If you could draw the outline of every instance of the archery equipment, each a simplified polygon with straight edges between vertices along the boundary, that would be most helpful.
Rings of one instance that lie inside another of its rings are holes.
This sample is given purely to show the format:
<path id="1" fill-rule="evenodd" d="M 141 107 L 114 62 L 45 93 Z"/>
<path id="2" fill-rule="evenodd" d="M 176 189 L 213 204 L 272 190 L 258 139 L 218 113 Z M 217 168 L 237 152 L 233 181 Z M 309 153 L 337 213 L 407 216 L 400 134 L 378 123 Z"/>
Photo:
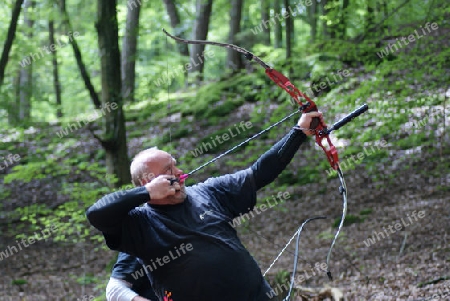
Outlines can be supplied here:
<path id="1" fill-rule="evenodd" d="M 241 47 L 232 44 L 215 42 L 203 40 L 187 40 L 171 35 L 163 28 L 163 32 L 169 37 L 180 43 L 193 44 L 204 44 L 217 46 L 232 49 L 243 54 L 250 61 L 254 61 L 264 68 L 267 76 L 281 88 L 286 91 L 299 106 L 298 110 L 290 114 L 279 121 L 260 132 L 247 139 L 229 150 L 223 153 L 188 173 L 180 176 L 176 181 L 185 181 L 189 176 L 252 140 L 279 124 L 290 118 L 298 112 L 306 113 L 318 110 L 315 102 L 293 85 L 288 78 L 278 71 L 272 68 L 260 58 L 249 51 Z M 329 262 L 332 250 L 343 226 L 347 210 L 347 189 L 343 173 L 339 165 L 338 153 L 329 136 L 331 132 L 340 128 L 369 109 L 366 103 L 359 108 L 337 122 L 329 129 L 326 124 L 321 122 L 319 118 L 315 117 L 311 123 L 311 130 L 314 130 L 316 143 L 322 148 L 332 168 L 337 171 L 340 182 L 339 192 L 343 198 L 343 209 L 340 223 L 327 255 L 327 274 L 330 280 L 332 280 L 331 273 L 329 267 Z M 292 241 L 293 237 L 298 234 L 298 242 L 301 230 L 306 223 L 311 220 L 324 217 L 317 217 L 308 220 L 303 223 L 301 227 L 290 240 L 288 244 Z M 305 103 L 301 102 L 301 98 L 306 99 Z M 328 146 L 323 145 L 324 138 Z M 271 265 L 280 257 L 280 253 Z M 298 255 L 298 248 L 296 248 L 296 255 Z"/>

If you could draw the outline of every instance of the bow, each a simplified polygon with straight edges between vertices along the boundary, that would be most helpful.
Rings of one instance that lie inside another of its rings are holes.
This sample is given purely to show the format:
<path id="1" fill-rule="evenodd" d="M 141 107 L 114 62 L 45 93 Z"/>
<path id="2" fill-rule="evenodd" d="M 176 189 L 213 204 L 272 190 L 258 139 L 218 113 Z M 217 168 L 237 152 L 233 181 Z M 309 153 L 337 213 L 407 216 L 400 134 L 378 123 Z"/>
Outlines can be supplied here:
<path id="1" fill-rule="evenodd" d="M 343 174 L 339 164 L 338 153 L 329 136 L 332 131 L 338 129 L 367 110 L 368 106 L 365 104 L 361 107 L 334 124 L 331 128 L 327 128 L 326 124 L 321 122 L 319 118 L 316 117 L 312 120 L 310 128 L 315 131 L 315 141 L 323 150 L 332 168 L 337 171 L 340 183 L 339 191 L 343 198 L 343 209 L 340 223 L 327 255 L 327 274 L 330 280 L 333 280 L 329 268 L 329 262 L 332 250 L 343 226 L 347 210 L 347 190 Z M 278 71 L 272 68 L 260 58 L 249 51 L 241 47 L 232 44 L 215 42 L 203 40 L 189 40 L 180 38 L 172 35 L 163 29 L 164 33 L 179 43 L 194 44 L 207 44 L 232 49 L 243 54 L 250 61 L 254 61 L 264 68 L 267 76 L 281 88 L 286 91 L 299 106 L 299 111 L 306 113 L 318 110 L 315 102 L 293 85 L 288 78 Z M 231 149 L 190 172 L 181 176 L 180 179 L 182 181 L 190 175 L 198 170 L 215 161 L 237 148 L 265 132 L 294 115 L 296 111 L 268 128 L 247 139 Z M 290 243 L 295 235 L 299 236 L 305 222 L 299 230 L 294 235 L 288 243 Z M 269 268 L 274 264 L 281 254 L 280 253 Z M 322 145 L 325 138 L 327 146 Z M 302 98 L 306 100 L 304 104 Z"/>

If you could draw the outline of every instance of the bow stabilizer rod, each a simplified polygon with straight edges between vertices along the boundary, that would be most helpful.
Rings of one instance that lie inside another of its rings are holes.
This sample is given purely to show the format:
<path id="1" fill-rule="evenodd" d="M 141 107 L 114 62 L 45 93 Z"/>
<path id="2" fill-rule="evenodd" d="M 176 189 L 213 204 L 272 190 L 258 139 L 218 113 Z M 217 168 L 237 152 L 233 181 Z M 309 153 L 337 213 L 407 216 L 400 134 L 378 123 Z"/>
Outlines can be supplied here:
<path id="1" fill-rule="evenodd" d="M 324 131 L 324 134 L 328 134 L 335 130 L 337 130 L 351 121 L 355 118 L 357 117 L 368 110 L 368 108 L 369 108 L 367 104 L 365 104 L 360 107 L 332 125 L 331 128 L 327 129 L 325 133 Z"/>

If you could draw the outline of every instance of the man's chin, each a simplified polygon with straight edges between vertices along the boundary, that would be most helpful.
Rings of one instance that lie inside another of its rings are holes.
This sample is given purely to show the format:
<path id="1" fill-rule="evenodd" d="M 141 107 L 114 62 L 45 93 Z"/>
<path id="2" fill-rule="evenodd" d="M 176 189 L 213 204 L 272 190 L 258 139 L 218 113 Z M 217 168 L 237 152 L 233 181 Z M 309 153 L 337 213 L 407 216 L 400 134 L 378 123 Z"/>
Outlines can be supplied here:
<path id="1" fill-rule="evenodd" d="M 181 203 L 182 201 L 183 203 L 186 197 L 186 193 L 182 190 L 178 191 L 172 196 L 172 199 L 175 199 Z"/>

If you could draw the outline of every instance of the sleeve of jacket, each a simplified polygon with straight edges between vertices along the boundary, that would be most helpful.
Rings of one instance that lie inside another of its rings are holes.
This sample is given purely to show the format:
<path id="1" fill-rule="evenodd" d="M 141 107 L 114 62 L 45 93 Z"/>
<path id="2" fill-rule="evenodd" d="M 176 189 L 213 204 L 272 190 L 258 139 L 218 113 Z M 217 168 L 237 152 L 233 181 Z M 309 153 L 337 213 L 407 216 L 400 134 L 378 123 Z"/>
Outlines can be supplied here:
<path id="1" fill-rule="evenodd" d="M 259 158 L 251 167 L 253 174 L 256 187 L 257 190 L 267 185 L 277 178 L 290 162 L 302 144 L 307 138 L 303 131 L 296 129 L 291 129 L 290 132 Z"/>
<path id="2" fill-rule="evenodd" d="M 106 297 L 107 301 L 130 301 L 135 297 L 139 295 L 131 289 L 132 285 L 124 280 L 111 277 L 107 285 L 106 290 Z"/>

